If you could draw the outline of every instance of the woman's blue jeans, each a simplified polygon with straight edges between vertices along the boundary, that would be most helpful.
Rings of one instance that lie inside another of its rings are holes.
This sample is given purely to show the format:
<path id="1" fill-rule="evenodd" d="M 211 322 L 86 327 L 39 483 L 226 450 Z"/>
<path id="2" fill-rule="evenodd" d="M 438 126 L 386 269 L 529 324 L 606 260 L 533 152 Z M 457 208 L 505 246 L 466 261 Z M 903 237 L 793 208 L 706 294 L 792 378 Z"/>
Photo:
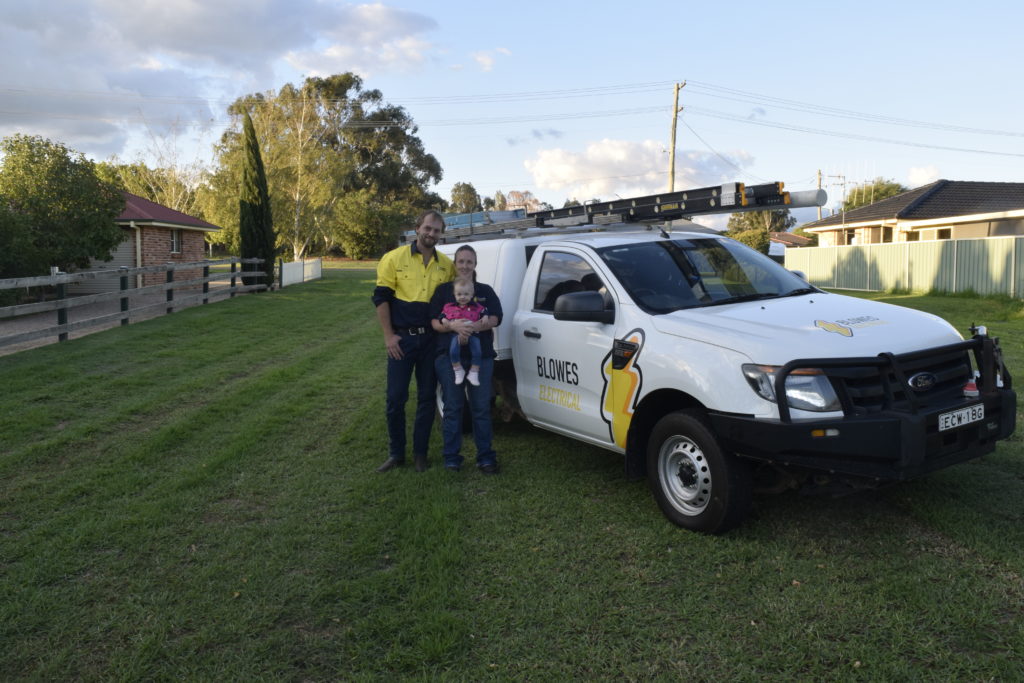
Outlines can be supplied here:
<path id="1" fill-rule="evenodd" d="M 444 463 L 446 467 L 460 467 L 463 461 L 461 453 L 462 437 L 462 412 L 467 403 L 472 416 L 473 432 L 476 448 L 476 462 L 478 467 L 496 464 L 496 454 L 492 447 L 493 430 L 491 416 L 492 381 L 494 362 L 492 358 L 481 358 L 479 373 L 480 386 L 474 386 L 466 382 L 460 386 L 455 384 L 453 365 L 447 355 L 441 355 L 436 358 L 435 369 L 441 387 L 444 406 L 442 420 L 443 448 Z"/>

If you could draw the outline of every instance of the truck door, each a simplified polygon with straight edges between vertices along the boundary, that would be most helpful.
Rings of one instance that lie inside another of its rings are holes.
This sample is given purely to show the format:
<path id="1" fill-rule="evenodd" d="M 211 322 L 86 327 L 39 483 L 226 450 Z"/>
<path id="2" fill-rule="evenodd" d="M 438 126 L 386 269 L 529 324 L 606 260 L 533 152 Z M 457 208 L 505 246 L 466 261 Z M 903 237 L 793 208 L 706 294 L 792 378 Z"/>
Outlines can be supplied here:
<path id="1" fill-rule="evenodd" d="M 589 289 L 606 293 L 605 284 L 585 254 L 562 248 L 543 251 L 539 267 L 529 269 L 527 277 L 536 277 L 532 287 L 528 281 L 524 290 L 533 292 L 532 300 L 521 301 L 513 321 L 513 350 L 519 402 L 526 415 L 536 424 L 594 443 L 607 446 L 612 442 L 608 424 L 602 416 L 602 397 L 605 381 L 601 366 L 612 348 L 615 325 L 609 324 L 555 320 L 553 313 L 555 300 L 562 294 Z"/>

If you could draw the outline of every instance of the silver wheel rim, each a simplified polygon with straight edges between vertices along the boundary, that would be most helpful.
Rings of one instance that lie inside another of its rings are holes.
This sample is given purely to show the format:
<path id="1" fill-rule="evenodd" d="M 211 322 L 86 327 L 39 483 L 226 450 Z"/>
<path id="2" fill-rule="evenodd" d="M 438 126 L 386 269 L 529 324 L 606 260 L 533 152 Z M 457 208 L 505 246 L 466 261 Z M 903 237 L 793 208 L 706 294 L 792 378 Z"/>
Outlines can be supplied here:
<path id="1" fill-rule="evenodd" d="M 671 505 L 685 515 L 692 516 L 699 514 L 706 508 L 711 496 L 712 486 L 711 472 L 705 454 L 694 441 L 684 436 L 673 436 L 666 440 L 661 447 L 658 462 L 661 487 Z"/>

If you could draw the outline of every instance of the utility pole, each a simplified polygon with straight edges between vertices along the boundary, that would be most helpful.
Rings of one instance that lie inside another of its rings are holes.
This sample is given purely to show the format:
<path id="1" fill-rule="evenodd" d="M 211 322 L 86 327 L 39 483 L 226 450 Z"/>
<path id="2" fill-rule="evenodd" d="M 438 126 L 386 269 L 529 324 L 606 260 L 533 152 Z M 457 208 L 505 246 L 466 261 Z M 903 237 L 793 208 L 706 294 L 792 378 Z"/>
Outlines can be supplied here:
<path id="1" fill-rule="evenodd" d="M 818 169 L 817 174 L 817 187 L 820 191 L 822 188 L 822 173 L 820 169 Z M 818 205 L 817 210 L 817 219 L 820 221 L 822 218 L 822 207 Z"/>
<path id="2" fill-rule="evenodd" d="M 669 177 L 668 192 L 674 192 L 675 170 L 676 140 L 677 116 L 680 110 L 679 104 L 679 92 L 686 84 L 685 80 L 683 83 L 674 83 L 674 99 L 672 116 L 669 167 Z"/>
<path id="3" fill-rule="evenodd" d="M 840 174 L 836 175 L 831 175 L 826 177 L 833 178 L 840 182 L 834 184 L 842 187 L 842 203 L 840 208 L 841 214 L 841 224 L 844 231 L 844 243 L 845 241 L 845 214 L 846 192 L 847 179 L 845 174 Z"/>

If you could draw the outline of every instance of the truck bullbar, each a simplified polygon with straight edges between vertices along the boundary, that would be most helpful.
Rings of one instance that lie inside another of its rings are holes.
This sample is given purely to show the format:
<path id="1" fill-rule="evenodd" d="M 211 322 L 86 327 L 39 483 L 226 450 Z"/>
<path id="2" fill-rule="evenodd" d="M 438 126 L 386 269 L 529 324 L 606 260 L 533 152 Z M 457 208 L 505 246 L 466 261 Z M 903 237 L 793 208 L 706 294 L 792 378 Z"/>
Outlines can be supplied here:
<path id="1" fill-rule="evenodd" d="M 878 402 L 878 409 L 915 413 L 926 399 L 928 392 L 919 393 L 909 389 L 908 379 L 913 372 L 929 371 L 936 379 L 936 385 L 929 391 L 936 393 L 960 392 L 967 380 L 971 378 L 971 365 L 964 353 L 972 352 L 978 373 L 977 385 L 981 395 L 996 394 L 1002 389 L 1012 389 L 1012 378 L 1003 361 L 998 340 L 982 334 L 976 334 L 972 339 L 940 347 L 903 354 L 884 353 L 873 357 L 795 359 L 784 365 L 776 375 L 774 382 L 781 422 L 790 423 L 792 419 L 784 386 L 788 377 L 797 369 L 817 368 L 829 376 L 839 395 L 845 413 L 849 415 L 868 412 L 864 388 L 854 389 L 854 383 L 873 377 L 878 386 L 871 390 Z M 842 372 L 856 369 L 870 370 L 866 373 Z"/>

